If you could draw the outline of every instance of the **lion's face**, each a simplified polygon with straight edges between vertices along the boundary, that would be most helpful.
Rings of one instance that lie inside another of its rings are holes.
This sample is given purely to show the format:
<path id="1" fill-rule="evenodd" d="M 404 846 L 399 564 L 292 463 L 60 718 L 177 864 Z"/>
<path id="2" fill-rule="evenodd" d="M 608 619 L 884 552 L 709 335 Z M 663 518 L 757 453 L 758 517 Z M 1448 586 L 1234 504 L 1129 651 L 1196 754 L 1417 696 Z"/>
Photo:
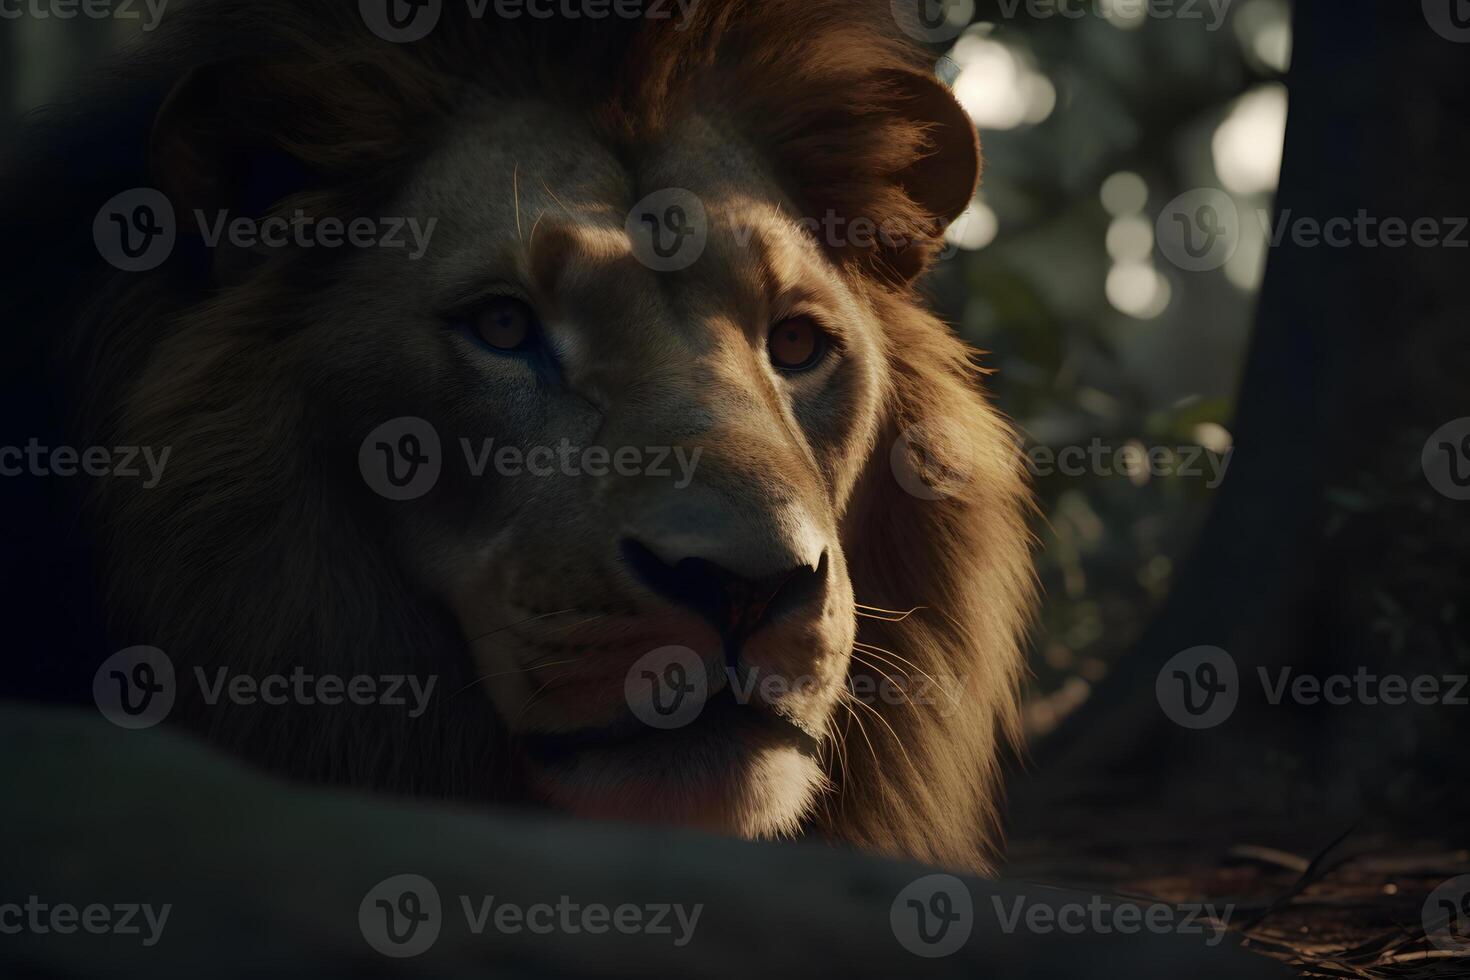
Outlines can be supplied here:
<path id="1" fill-rule="evenodd" d="M 242 16 L 182 23 L 158 60 L 177 81 L 155 112 L 147 172 L 177 211 L 417 222 L 410 247 L 320 249 L 293 242 L 251 256 L 207 245 L 181 221 L 179 250 L 153 273 L 114 275 L 77 321 L 78 336 L 106 340 L 76 381 L 91 397 L 84 444 L 172 447 L 167 481 L 146 492 L 113 480 L 99 490 L 97 527 L 112 635 L 165 648 L 185 670 L 437 677 L 439 696 L 418 716 L 365 704 L 218 704 L 184 688 L 173 716 L 244 756 L 287 774 L 388 790 L 508 802 L 531 798 L 580 813 L 689 824 L 751 836 L 812 833 L 863 848 L 977 870 L 995 850 L 1001 747 L 1016 734 L 1023 627 L 1033 599 L 1023 470 L 1008 427 L 984 398 L 973 353 L 926 309 L 915 286 L 973 193 L 981 169 L 974 125 L 931 70 L 931 56 L 895 39 L 886 4 L 736 0 L 699 6 L 692 26 L 465 22 L 412 45 L 374 43 L 348 8 L 218 0 Z M 262 58 L 198 65 L 221 24 Z"/>
<path id="2" fill-rule="evenodd" d="M 392 214 L 438 219 L 429 250 L 419 261 L 384 252 L 348 264 L 326 305 L 339 314 L 314 351 L 322 384 L 313 402 L 358 442 L 384 421 L 381 392 L 394 391 L 394 414 L 430 421 L 441 443 L 442 472 L 431 490 L 410 500 L 384 500 L 362 487 L 410 578 L 453 609 L 492 709 L 520 743 L 537 792 L 578 812 L 670 819 L 754 835 L 794 830 L 823 779 L 818 753 L 846 674 L 854 629 L 853 595 L 837 525 L 873 440 L 884 373 L 875 318 L 809 233 L 783 214 L 783 195 L 747 147 L 695 118 L 636 162 L 620 161 L 574 118 L 542 104 L 487 104 L 421 165 Z M 641 261 L 626 223 L 636 200 L 665 187 L 692 192 L 705 209 L 706 246 L 687 269 L 658 271 Z"/>

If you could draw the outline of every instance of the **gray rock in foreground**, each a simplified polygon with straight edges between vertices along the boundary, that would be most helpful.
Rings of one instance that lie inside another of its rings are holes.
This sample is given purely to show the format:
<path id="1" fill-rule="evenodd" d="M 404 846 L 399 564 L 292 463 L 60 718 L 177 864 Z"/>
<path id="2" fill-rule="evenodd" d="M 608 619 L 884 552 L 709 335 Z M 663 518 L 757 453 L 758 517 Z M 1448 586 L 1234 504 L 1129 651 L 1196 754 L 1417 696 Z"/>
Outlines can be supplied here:
<path id="1" fill-rule="evenodd" d="M 814 844 L 756 844 L 667 830 L 577 823 L 530 814 L 435 806 L 290 785 L 259 775 L 176 733 L 120 730 L 89 713 L 9 705 L 0 711 L 0 840 L 0 974 L 23 976 L 356 976 L 391 973 L 442 977 L 783 976 L 799 972 L 833 976 L 1096 977 L 1240 978 L 1290 975 L 1278 965 L 1241 951 L 1207 924 L 1168 907 L 1141 912 L 1116 899 L 1005 882 L 930 876 L 930 869 L 862 857 Z"/>

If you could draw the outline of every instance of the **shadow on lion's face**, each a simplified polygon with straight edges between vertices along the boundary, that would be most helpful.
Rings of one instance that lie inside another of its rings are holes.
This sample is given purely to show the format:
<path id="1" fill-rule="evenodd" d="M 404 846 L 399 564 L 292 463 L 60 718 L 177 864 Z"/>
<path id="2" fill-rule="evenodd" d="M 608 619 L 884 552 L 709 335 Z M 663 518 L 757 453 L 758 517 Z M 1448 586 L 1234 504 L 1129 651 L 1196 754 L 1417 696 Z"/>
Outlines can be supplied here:
<path id="1" fill-rule="evenodd" d="M 747 146 L 694 118 L 632 165 L 621 162 L 573 117 L 544 103 L 486 104 L 420 167 L 392 213 L 438 220 L 423 257 L 381 250 L 345 264 L 326 304 L 336 312 L 311 342 L 316 409 L 348 424 L 371 482 L 407 475 L 413 446 L 437 442 L 437 476 L 426 490 L 350 484 L 376 511 L 411 579 L 453 608 L 497 713 L 521 744 L 537 791 L 580 812 L 631 816 L 655 810 L 670 818 L 754 835 L 795 828 L 823 777 L 817 755 L 846 674 L 856 617 L 837 521 L 872 445 L 884 372 L 874 314 L 832 266 Z M 687 237 L 665 264 L 654 250 L 666 219 Z M 394 391 L 395 414 L 425 424 L 383 418 L 381 392 Z M 640 228 L 640 206 L 658 227 Z"/>

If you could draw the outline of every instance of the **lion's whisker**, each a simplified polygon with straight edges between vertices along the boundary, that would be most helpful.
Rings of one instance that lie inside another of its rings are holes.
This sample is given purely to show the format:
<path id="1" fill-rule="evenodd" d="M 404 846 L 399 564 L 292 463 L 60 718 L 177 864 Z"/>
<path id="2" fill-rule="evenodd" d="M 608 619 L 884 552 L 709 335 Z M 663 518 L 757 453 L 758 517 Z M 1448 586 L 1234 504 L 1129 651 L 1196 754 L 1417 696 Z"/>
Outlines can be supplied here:
<path id="1" fill-rule="evenodd" d="M 836 734 L 836 714 L 829 714 L 826 724 L 826 728 L 831 746 L 833 764 L 839 777 L 838 784 L 838 796 L 839 814 L 844 812 L 845 794 L 849 764 L 845 738 L 838 738 Z"/>
<path id="2" fill-rule="evenodd" d="M 520 214 L 518 186 L 518 161 L 513 166 L 513 173 L 512 177 L 514 206 L 514 213 L 518 242 L 523 241 Z"/>
<path id="3" fill-rule="evenodd" d="M 859 618 L 888 623 L 893 623 L 902 622 L 906 617 L 890 617 L 871 614 L 857 609 L 854 614 Z"/>
<path id="4" fill-rule="evenodd" d="M 902 622 L 918 611 L 928 608 L 924 606 L 916 606 L 906 611 L 894 610 L 858 603 L 854 603 L 856 614 L 861 617 L 886 622 Z"/>
<path id="5" fill-rule="evenodd" d="M 589 624 L 608 617 L 606 613 L 599 613 L 585 619 L 569 624 L 564 624 L 557 626 L 549 627 L 547 632 L 557 631 L 566 629 L 570 629 Z"/>
<path id="6" fill-rule="evenodd" d="M 875 656 L 889 665 L 901 670 L 905 667 L 933 683 L 938 684 L 937 679 L 908 659 L 890 650 L 866 642 L 854 640 L 853 644 L 854 648 Z"/>
<path id="7" fill-rule="evenodd" d="M 511 724 L 511 728 L 518 723 L 548 688 L 575 675 L 580 671 L 594 664 L 596 662 L 579 657 L 575 666 L 570 669 L 561 672 L 550 678 L 528 697 Z"/>
<path id="8" fill-rule="evenodd" d="M 497 671 L 476 676 L 450 697 L 456 697 L 465 691 L 489 679 L 541 669 L 547 667 L 576 662 L 581 657 L 573 657 L 561 660 L 553 660 L 533 658 L 529 661 L 504 671 Z M 534 616 L 506 625 L 475 638 L 472 642 L 483 639 L 498 632 L 502 632 L 528 623 L 573 611 L 576 607 L 564 609 Z M 549 628 L 548 632 L 578 627 L 605 618 L 606 614 L 599 613 L 575 622 Z M 545 655 L 549 657 L 559 656 L 560 652 Z"/>
<path id="9" fill-rule="evenodd" d="M 854 698 L 855 703 L 871 712 L 888 731 L 894 740 L 918 783 L 923 783 L 922 777 L 908 753 L 902 741 L 889 723 L 878 710 L 860 699 Z"/>
<path id="10" fill-rule="evenodd" d="M 840 701 L 848 711 L 850 717 L 849 721 L 856 721 L 862 736 L 869 748 L 876 770 L 881 773 L 882 763 L 871 740 L 867 734 L 861 719 L 848 701 L 857 700 L 849 696 Z"/>
<path id="11" fill-rule="evenodd" d="M 540 222 L 546 213 L 544 209 L 538 213 L 538 214 L 532 226 L 528 239 L 526 248 L 528 252 L 534 250 L 534 237 Z"/>
<path id="12" fill-rule="evenodd" d="M 830 712 L 823 722 L 821 738 L 821 755 L 819 761 L 825 778 L 822 787 L 815 800 L 821 811 L 822 822 L 830 823 L 832 814 L 831 799 L 834 789 L 840 794 L 842 790 L 842 772 L 835 742 L 832 721 L 834 717 Z"/>
<path id="13" fill-rule="evenodd" d="M 576 662 L 582 658 L 574 657 L 563 660 L 546 662 L 527 663 L 505 671 L 498 671 L 477 676 L 461 688 L 454 692 L 451 697 L 457 696 L 470 688 L 490 679 Z"/>
<path id="14" fill-rule="evenodd" d="M 856 651 L 852 651 L 850 655 L 856 662 L 865 667 L 878 672 L 885 680 L 893 682 L 897 685 L 907 704 L 917 709 L 917 706 L 899 681 L 898 677 L 886 673 L 881 667 L 866 660 L 859 656 Z"/>
<path id="15" fill-rule="evenodd" d="M 573 212 L 563 203 L 551 189 L 543 177 L 538 176 L 538 179 L 546 192 L 559 207 L 569 214 Z"/>
<path id="16" fill-rule="evenodd" d="M 494 634 L 531 622 L 575 611 L 579 608 L 574 606 L 563 609 L 535 615 L 501 626 L 469 639 L 468 643 L 474 643 Z"/>
<path id="17" fill-rule="evenodd" d="M 954 704 L 958 707 L 959 702 L 954 693 L 949 690 L 935 677 L 905 658 L 887 649 L 858 641 L 854 641 L 854 647 L 877 657 L 884 662 L 898 670 L 902 671 L 905 666 L 933 684 Z"/>
<path id="18" fill-rule="evenodd" d="M 915 606 L 905 611 L 876 606 L 858 602 L 853 603 L 859 608 L 870 611 L 895 615 L 900 615 L 907 616 L 917 611 L 928 608 L 924 606 Z"/>

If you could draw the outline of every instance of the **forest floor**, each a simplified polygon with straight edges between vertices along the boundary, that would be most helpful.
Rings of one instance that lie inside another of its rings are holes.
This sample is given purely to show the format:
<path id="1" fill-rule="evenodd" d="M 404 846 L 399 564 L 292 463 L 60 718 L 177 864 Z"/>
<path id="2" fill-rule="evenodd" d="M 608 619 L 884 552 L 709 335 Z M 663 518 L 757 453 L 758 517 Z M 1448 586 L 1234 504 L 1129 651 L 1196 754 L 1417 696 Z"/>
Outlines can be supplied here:
<path id="1" fill-rule="evenodd" d="M 1070 887 L 1144 902 L 1150 900 L 1227 909 L 1223 923 L 1246 948 L 1286 962 L 1307 977 L 1350 978 L 1470 978 L 1470 851 L 1432 838 L 1409 839 L 1347 828 L 1336 838 L 1311 846 L 1281 847 L 1278 842 L 1296 835 L 1299 845 L 1309 843 L 1300 832 L 1261 824 L 1235 823 L 1230 828 L 1205 820 L 1176 822 L 1161 833 L 1158 817 L 1139 810 L 1088 821 L 1088 833 L 1012 833 L 1003 878 Z"/>

